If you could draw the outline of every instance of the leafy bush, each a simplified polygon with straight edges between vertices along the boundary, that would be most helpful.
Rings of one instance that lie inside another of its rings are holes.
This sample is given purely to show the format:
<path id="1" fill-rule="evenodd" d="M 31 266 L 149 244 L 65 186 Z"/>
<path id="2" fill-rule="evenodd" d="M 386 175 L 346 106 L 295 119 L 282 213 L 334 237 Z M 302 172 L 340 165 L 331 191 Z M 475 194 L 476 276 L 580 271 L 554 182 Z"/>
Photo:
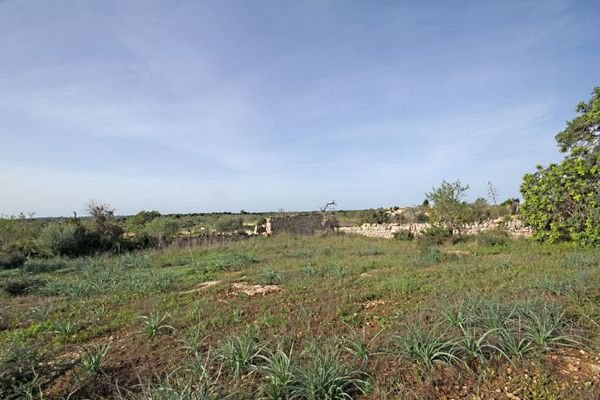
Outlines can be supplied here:
<path id="1" fill-rule="evenodd" d="M 534 238 L 552 243 L 563 240 L 570 240 L 583 245 L 600 245 L 600 187 L 597 180 L 600 175 L 600 104 L 600 87 L 596 87 L 589 103 L 581 102 L 577 107 L 578 116 L 568 123 L 566 129 L 555 136 L 561 151 L 567 154 L 560 164 L 551 164 L 545 168 L 538 164 L 536 171 L 525 175 L 520 189 L 524 199 L 521 213 L 525 222 L 535 229 Z"/>
<path id="2" fill-rule="evenodd" d="M 0 253 L 0 269 L 11 269 L 18 268 L 22 267 L 26 259 L 22 253 L 18 252 L 10 252 L 8 253 Z"/>
<path id="3" fill-rule="evenodd" d="M 1 285 L 2 289 L 7 293 L 12 296 L 16 296 L 25 295 L 31 293 L 36 289 L 43 286 L 44 282 L 42 280 L 24 277 L 14 278 L 5 280 Z"/>

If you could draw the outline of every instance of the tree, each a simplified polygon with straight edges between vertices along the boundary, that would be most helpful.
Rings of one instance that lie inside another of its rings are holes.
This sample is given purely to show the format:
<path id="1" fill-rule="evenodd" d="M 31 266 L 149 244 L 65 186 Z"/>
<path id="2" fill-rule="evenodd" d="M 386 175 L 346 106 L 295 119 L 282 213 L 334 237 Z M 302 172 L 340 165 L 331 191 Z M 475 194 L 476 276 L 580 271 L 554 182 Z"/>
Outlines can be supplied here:
<path id="1" fill-rule="evenodd" d="M 179 224 L 176 220 L 172 218 L 163 217 L 161 218 L 154 218 L 144 226 L 144 232 L 150 240 L 152 240 L 157 247 L 161 248 L 165 240 L 171 240 L 177 233 L 179 229 Z"/>
<path id="2" fill-rule="evenodd" d="M 496 187 L 495 187 L 491 181 L 488 181 L 488 195 L 492 201 L 494 205 L 497 205 L 497 199 L 498 195 Z"/>
<path id="3" fill-rule="evenodd" d="M 92 200 L 88 203 L 87 208 L 88 213 L 91 215 L 95 226 L 95 231 L 99 238 L 99 245 L 104 248 L 109 249 L 119 245 L 118 240 L 123 232 L 122 228 L 118 225 L 114 214 L 115 210 L 109 204 L 97 202 Z"/>
<path id="4" fill-rule="evenodd" d="M 590 152 L 598 152 L 600 148 L 600 87 L 593 88 L 592 99 L 587 103 L 581 102 L 577 105 L 576 112 L 580 114 L 571 121 L 567 122 L 567 128 L 560 132 L 555 136 L 561 152 L 565 153 L 570 151 L 571 153 Z"/>
<path id="5" fill-rule="evenodd" d="M 545 167 L 538 165 L 534 173 L 526 174 L 521 185 L 521 191 L 524 201 L 521 210 L 524 221 L 535 229 L 535 238 L 543 241 L 554 242 L 564 240 L 572 240 L 578 243 L 594 245 L 600 244 L 600 86 L 593 90 L 592 98 L 588 103 L 580 102 L 576 110 L 579 115 L 567 124 L 567 128 L 555 135 L 560 150 L 566 154 L 562 162 Z"/>
<path id="6" fill-rule="evenodd" d="M 431 207 L 431 220 L 435 225 L 447 227 L 451 231 L 460 231 L 462 227 L 469 219 L 469 207 L 467 203 L 463 201 L 466 192 L 469 188 L 468 184 L 463 186 L 460 180 L 450 183 L 443 180 L 439 188 L 433 188 L 431 192 L 426 193 L 426 197 Z"/>

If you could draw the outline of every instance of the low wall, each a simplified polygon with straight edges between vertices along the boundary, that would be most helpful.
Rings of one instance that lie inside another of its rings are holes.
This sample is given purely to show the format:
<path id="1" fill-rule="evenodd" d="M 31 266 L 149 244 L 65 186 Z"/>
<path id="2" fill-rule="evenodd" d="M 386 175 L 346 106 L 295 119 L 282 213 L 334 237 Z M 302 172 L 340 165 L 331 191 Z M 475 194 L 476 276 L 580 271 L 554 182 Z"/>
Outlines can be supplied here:
<path id="1" fill-rule="evenodd" d="M 270 235 L 280 233 L 289 233 L 299 235 L 308 235 L 330 231 L 334 229 L 336 225 L 335 219 L 325 214 L 317 213 L 312 214 L 303 214 L 278 216 L 267 219 L 265 234 Z"/>
<path id="2" fill-rule="evenodd" d="M 389 239 L 393 238 L 395 233 L 402 231 L 408 232 L 418 237 L 424 231 L 431 227 L 431 224 L 427 223 L 401 224 L 397 223 L 389 223 L 385 224 L 364 224 L 359 226 L 343 227 L 336 228 L 337 231 L 377 238 L 382 238 Z M 497 219 L 466 225 L 462 231 L 463 234 L 470 235 L 501 229 L 507 232 L 510 236 L 519 237 L 530 237 L 533 233 L 532 229 L 523 225 L 520 220 L 514 219 L 507 221 L 503 219 Z"/>

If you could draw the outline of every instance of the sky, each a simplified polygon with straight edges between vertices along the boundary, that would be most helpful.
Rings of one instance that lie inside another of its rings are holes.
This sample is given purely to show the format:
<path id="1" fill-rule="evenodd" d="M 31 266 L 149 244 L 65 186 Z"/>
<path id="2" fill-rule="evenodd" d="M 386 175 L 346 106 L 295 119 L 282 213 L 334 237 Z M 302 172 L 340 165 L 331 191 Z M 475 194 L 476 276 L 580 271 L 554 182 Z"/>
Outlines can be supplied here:
<path id="1" fill-rule="evenodd" d="M 163 213 L 224 211 L 313 210 L 334 198 L 340 210 L 421 204 L 425 193 L 445 180 L 470 184 L 469 199 L 487 196 L 487 182 L 492 181 L 500 199 L 518 196 L 522 174 L 533 171 L 537 165 L 561 160 L 554 137 L 575 114 L 576 103 L 590 98 L 593 87 L 600 84 L 600 1 L 341 1 L 52 0 L 0 0 L 0 215 L 34 212 L 40 217 L 81 214 L 90 200 L 110 203 L 120 215 L 155 209 Z"/>

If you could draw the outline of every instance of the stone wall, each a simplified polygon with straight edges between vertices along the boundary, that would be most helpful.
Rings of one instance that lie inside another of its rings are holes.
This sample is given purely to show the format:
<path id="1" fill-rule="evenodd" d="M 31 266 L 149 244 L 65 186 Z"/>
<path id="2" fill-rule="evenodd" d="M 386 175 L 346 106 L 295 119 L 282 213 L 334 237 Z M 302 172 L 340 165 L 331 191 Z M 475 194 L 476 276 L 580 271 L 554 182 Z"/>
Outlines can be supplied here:
<path id="1" fill-rule="evenodd" d="M 318 213 L 306 213 L 308 214 L 285 215 L 272 217 L 267 219 L 265 233 L 270 235 L 284 232 L 299 235 L 309 235 L 317 233 L 321 233 L 333 230 L 337 226 L 336 219 L 326 214 Z"/>
<path id="2" fill-rule="evenodd" d="M 427 223 L 401 224 L 394 223 L 386 224 L 364 224 L 360 226 L 341 227 L 337 228 L 337 231 L 348 233 L 357 234 L 369 237 L 391 239 L 396 232 L 405 231 L 417 236 L 432 226 Z M 499 229 L 504 230 L 510 235 L 516 237 L 530 237 L 533 232 L 531 228 L 523 225 L 521 221 L 517 219 L 505 220 L 501 218 L 499 219 L 470 224 L 464 227 L 462 234 L 471 235 Z"/>

